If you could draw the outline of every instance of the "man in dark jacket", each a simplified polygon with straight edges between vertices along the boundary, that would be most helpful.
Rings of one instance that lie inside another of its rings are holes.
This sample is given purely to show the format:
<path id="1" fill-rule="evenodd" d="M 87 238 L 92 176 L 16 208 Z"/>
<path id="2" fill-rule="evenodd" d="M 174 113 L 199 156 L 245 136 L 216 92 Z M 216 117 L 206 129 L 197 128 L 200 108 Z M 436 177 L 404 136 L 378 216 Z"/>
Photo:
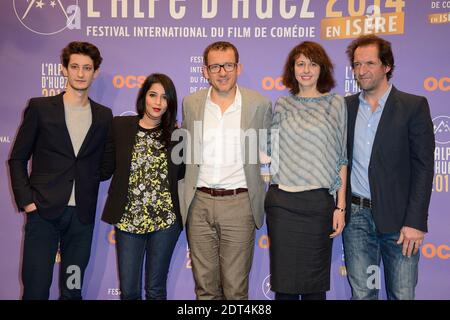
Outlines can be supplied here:
<path id="1" fill-rule="evenodd" d="M 343 234 L 344 248 L 348 277 L 352 290 L 352 299 L 377 299 L 380 285 L 380 261 L 383 260 L 388 299 L 413 299 L 418 277 L 419 250 L 427 230 L 428 210 L 432 187 L 434 159 L 434 132 L 427 99 L 400 91 L 389 83 L 394 67 L 394 58 L 389 42 L 373 35 L 357 38 L 349 45 L 347 52 L 356 78 L 363 92 L 346 98 L 348 109 L 348 174 L 347 207 L 351 208 L 347 216 L 347 224 Z"/>
<path id="2" fill-rule="evenodd" d="M 60 299 L 81 299 L 81 289 L 84 273 L 89 260 L 100 177 L 100 167 L 107 134 L 112 118 L 112 111 L 88 98 L 88 90 L 94 80 L 98 75 L 102 58 L 97 47 L 87 42 L 71 42 L 62 50 L 61 59 L 64 75 L 68 78 L 66 91 L 56 96 L 33 98 L 29 101 L 9 159 L 11 181 L 15 199 L 20 210 L 25 212 L 27 216 L 22 264 L 23 299 L 48 299 L 55 259 L 59 246 L 61 257 L 60 286 Z M 26 168 L 32 156 L 31 172 Z"/>

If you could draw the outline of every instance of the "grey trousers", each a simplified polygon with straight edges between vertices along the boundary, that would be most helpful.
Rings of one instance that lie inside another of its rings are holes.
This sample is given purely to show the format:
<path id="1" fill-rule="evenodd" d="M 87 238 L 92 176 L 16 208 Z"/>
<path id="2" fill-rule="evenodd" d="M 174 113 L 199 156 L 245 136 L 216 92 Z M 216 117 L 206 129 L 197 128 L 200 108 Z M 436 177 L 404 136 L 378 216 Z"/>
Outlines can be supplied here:
<path id="1" fill-rule="evenodd" d="M 195 292 L 198 300 L 229 300 L 248 299 L 248 292 L 249 276 L 253 258 L 255 234 L 255 224 L 250 205 L 249 194 L 246 192 L 235 195 L 215 197 L 197 190 L 189 210 L 187 221 L 187 234 L 191 257 L 193 274 L 195 282 Z"/>

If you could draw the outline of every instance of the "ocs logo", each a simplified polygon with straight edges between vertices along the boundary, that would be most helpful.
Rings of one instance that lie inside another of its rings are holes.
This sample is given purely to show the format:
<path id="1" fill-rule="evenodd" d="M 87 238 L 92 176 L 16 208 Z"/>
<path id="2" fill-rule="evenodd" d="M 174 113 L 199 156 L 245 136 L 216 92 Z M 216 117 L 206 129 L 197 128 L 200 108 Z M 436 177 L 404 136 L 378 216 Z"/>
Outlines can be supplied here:
<path id="1" fill-rule="evenodd" d="M 112 245 L 116 244 L 115 235 L 115 229 L 113 229 L 108 233 L 107 237 L 108 243 Z"/>
<path id="2" fill-rule="evenodd" d="M 270 274 L 266 277 L 265 277 L 262 283 L 262 291 L 265 297 L 269 300 L 273 300 L 273 295 L 270 290 L 271 289 L 270 278 Z"/>
<path id="3" fill-rule="evenodd" d="M 143 83 L 145 82 L 146 76 L 126 75 L 115 75 L 113 78 L 112 82 L 114 87 L 119 89 L 126 88 L 132 89 L 135 88 L 141 88 Z"/>
<path id="4" fill-rule="evenodd" d="M 282 77 L 280 76 L 276 78 L 274 78 L 270 76 L 267 76 L 263 78 L 261 82 L 262 88 L 264 90 L 269 91 L 273 90 L 282 91 L 286 89 L 282 82 Z"/>
<path id="5" fill-rule="evenodd" d="M 78 0 L 13 0 L 13 5 L 16 16 L 23 26 L 34 33 L 42 35 L 52 35 L 60 32 L 66 29 L 81 29 L 80 18 L 80 10 L 78 4 Z"/>
<path id="6" fill-rule="evenodd" d="M 421 253 L 422 253 L 424 257 L 431 259 L 432 258 L 437 258 L 442 260 L 446 260 L 450 259 L 450 246 L 449 246 L 445 244 L 436 245 L 431 243 L 425 243 L 427 244 L 423 245 Z"/>
<path id="7" fill-rule="evenodd" d="M 450 142 L 450 126 L 449 128 L 450 117 L 446 116 L 437 116 L 432 120 L 433 122 L 434 132 L 435 136 L 435 140 L 437 144 L 446 144 Z"/>
<path id="8" fill-rule="evenodd" d="M 443 91 L 445 92 L 450 90 L 450 77 L 444 77 L 437 79 L 439 78 L 433 77 L 429 77 L 424 80 L 424 86 L 425 90 L 430 91 L 434 91 L 438 90 Z"/>

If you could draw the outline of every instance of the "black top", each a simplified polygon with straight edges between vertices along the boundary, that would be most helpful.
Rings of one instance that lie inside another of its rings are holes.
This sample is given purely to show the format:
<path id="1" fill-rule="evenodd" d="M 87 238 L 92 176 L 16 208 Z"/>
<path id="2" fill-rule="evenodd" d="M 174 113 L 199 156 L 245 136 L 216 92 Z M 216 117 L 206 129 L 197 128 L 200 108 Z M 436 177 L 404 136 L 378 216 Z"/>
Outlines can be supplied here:
<path id="1" fill-rule="evenodd" d="M 129 186 L 130 169 L 132 161 L 133 149 L 135 142 L 136 136 L 139 130 L 139 116 L 124 116 L 122 117 L 114 117 L 110 132 L 108 133 L 108 137 L 102 170 L 102 174 L 108 176 L 113 176 L 108 193 L 108 197 L 103 211 L 102 220 L 111 224 L 117 224 L 121 219 L 124 214 L 126 205 Z M 178 180 L 184 178 L 185 167 L 183 163 L 176 165 L 171 157 L 172 145 L 167 148 L 168 170 L 168 181 L 173 207 L 177 220 L 181 222 L 178 193 Z"/>

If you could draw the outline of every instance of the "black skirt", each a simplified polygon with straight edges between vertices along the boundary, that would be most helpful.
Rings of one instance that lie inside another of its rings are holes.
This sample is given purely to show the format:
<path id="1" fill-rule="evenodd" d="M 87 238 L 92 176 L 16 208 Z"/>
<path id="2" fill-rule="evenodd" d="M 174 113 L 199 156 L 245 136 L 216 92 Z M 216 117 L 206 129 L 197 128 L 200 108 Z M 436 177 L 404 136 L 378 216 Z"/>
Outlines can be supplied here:
<path id="1" fill-rule="evenodd" d="M 332 247 L 332 239 L 328 238 L 332 231 L 332 217 L 335 205 L 333 196 L 329 194 L 327 189 L 319 189 L 301 192 L 288 192 L 281 190 L 276 186 L 272 185 L 266 195 L 265 206 L 267 217 L 267 225 L 270 247 L 271 290 L 276 292 L 292 294 L 304 294 L 328 291 L 330 287 L 330 274 Z"/>

